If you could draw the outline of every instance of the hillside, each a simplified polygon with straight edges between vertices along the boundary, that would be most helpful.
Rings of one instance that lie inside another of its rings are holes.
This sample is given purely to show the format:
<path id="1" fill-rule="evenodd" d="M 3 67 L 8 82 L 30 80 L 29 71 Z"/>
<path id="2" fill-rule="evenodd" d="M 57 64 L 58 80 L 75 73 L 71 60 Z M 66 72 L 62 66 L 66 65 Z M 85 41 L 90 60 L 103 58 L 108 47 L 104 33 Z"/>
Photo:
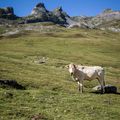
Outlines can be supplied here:
<path id="1" fill-rule="evenodd" d="M 101 120 L 101 118 L 104 120 L 120 120 L 120 75 L 120 58 L 119 54 L 120 50 L 120 33 L 116 33 L 108 31 L 95 30 L 83 29 L 75 28 L 77 29 L 69 29 L 51 24 L 49 26 L 54 26 L 54 28 L 49 31 L 44 31 L 49 29 L 47 28 L 42 31 L 38 31 L 40 25 L 34 23 L 36 30 L 24 30 L 16 34 L 5 36 L 0 36 L 0 79 L 5 80 L 16 80 L 20 85 L 24 86 L 26 90 L 19 90 L 6 86 L 1 85 L 0 90 L 0 120 L 28 120 L 34 117 L 45 120 Z M 102 65 L 105 69 L 105 76 L 106 84 L 111 84 L 116 86 L 118 90 L 118 94 L 100 94 L 92 93 L 92 88 L 100 83 L 95 80 L 90 82 L 86 81 L 84 83 L 84 93 L 80 94 L 77 89 L 77 85 L 71 78 L 66 67 L 64 66 L 72 62 L 77 64 L 90 65 Z M 48 23 L 41 23 L 45 26 L 48 27 Z M 25 27 L 30 27 L 28 23 Z M 22 30 L 25 26 L 21 26 Z M 2 28 L 1 31 L 5 31 Z"/>

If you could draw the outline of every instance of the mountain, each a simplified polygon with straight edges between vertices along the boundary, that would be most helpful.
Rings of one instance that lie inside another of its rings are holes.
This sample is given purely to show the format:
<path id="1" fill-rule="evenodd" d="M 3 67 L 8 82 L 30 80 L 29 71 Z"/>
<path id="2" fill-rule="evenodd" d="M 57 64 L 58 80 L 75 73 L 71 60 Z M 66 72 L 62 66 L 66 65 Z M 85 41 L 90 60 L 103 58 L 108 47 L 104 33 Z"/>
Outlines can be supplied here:
<path id="1" fill-rule="evenodd" d="M 84 16 L 78 16 L 70 17 L 67 13 L 63 11 L 62 7 L 59 7 L 55 9 L 52 11 L 47 10 L 44 4 L 45 3 L 38 3 L 33 9 L 31 13 L 27 16 L 23 17 L 19 17 L 14 14 L 14 11 L 12 7 L 2 8 L 0 8 L 0 24 L 6 23 L 6 19 L 9 20 L 8 23 L 23 24 L 29 23 L 46 22 L 53 22 L 54 24 L 58 24 L 69 28 L 78 27 L 82 28 L 97 29 L 103 29 L 101 30 L 108 29 L 114 31 L 120 31 L 120 11 L 114 11 L 110 9 L 106 9 L 101 13 L 96 16 L 90 16 L 92 17 Z M 14 23 L 13 21 L 14 19 Z"/>

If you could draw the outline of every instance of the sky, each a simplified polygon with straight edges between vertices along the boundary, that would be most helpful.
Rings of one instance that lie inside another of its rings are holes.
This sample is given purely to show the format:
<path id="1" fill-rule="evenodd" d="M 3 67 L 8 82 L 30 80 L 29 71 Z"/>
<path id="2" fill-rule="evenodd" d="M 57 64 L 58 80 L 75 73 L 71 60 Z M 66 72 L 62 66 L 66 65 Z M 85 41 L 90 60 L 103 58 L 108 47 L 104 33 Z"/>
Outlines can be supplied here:
<path id="1" fill-rule="evenodd" d="M 113 9 L 114 10 L 120 10 L 120 0 L 0 0 L 0 8 L 11 6 L 14 8 L 14 13 L 18 16 L 25 16 L 30 14 L 32 10 L 35 6 L 36 4 L 40 2 L 44 3 L 46 8 L 50 11 L 51 11 L 56 8 L 60 6 L 62 6 L 63 10 L 69 14 L 67 15 L 74 16 L 79 16 L 83 15 L 88 16 L 94 16 L 98 14 L 104 10 L 104 9 L 109 8 Z"/>

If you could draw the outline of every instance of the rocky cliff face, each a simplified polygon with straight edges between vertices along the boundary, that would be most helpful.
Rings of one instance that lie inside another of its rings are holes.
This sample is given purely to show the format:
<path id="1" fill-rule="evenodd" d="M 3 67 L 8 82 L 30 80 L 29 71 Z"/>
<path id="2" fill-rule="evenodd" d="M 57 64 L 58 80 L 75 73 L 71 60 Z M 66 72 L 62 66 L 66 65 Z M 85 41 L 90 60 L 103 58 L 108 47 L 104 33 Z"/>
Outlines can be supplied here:
<path id="1" fill-rule="evenodd" d="M 14 9 L 11 7 L 8 7 L 4 8 L 0 8 L 0 18 L 11 19 L 12 20 L 17 18 L 17 17 L 14 13 Z"/>

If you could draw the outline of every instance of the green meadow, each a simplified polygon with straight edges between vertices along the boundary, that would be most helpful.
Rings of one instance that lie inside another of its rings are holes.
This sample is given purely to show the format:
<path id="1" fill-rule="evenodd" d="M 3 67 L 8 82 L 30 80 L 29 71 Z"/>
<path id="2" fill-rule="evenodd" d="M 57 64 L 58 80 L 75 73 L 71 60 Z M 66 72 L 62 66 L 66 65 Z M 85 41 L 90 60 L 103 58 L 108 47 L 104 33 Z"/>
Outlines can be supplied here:
<path id="1" fill-rule="evenodd" d="M 46 32 L 24 31 L 18 34 L 4 37 L 0 37 L 0 79 L 5 80 L 15 80 L 26 88 L 25 90 L 20 90 L 12 88 L 8 86 L 0 86 L 0 120 L 30 120 L 33 116 L 37 115 L 42 116 L 38 119 L 43 120 L 120 120 L 120 55 L 120 33 L 116 33 L 108 31 L 93 30 L 81 29 L 68 29 L 60 28 L 60 30 L 56 32 Z M 65 66 L 70 63 L 80 64 L 87 65 L 99 65 L 105 68 L 105 78 L 106 84 L 110 84 L 116 86 L 118 90 L 118 94 L 99 94 L 93 93 L 92 88 L 99 84 L 97 80 L 90 81 L 84 81 L 84 93 L 82 94 L 78 93 L 77 83 L 73 81 Z"/>

